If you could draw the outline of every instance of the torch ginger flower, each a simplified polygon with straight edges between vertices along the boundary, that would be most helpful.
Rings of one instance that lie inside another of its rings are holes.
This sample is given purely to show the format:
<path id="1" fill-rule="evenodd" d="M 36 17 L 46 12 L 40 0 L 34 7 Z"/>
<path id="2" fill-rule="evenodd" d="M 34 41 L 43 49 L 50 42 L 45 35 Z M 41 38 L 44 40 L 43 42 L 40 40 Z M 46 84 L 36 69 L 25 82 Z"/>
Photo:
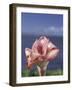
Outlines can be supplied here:
<path id="1" fill-rule="evenodd" d="M 49 39 L 44 36 L 42 36 L 37 40 L 35 41 L 32 47 L 32 49 L 28 48 L 25 48 L 25 52 L 27 60 L 28 66 L 29 68 L 33 67 L 31 66 L 35 64 L 37 65 L 38 73 L 39 71 L 39 76 L 44 76 L 46 73 L 47 66 L 50 61 L 53 60 L 54 60 L 54 58 L 58 55 L 59 51 L 59 50 Z"/>

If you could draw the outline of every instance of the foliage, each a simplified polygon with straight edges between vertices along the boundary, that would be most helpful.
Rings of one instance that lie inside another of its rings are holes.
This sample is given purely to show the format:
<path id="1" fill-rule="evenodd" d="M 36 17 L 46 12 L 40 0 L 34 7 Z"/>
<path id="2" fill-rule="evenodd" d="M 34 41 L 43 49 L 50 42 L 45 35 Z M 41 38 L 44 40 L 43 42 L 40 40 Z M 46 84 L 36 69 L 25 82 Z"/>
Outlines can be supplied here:
<path id="1" fill-rule="evenodd" d="M 38 72 L 35 70 L 29 71 L 31 70 L 26 69 L 24 71 L 23 69 L 22 76 L 23 77 L 27 77 L 34 76 L 38 76 Z M 63 75 L 63 70 L 59 69 L 55 69 L 57 70 L 47 70 L 46 72 L 46 76 L 48 76 L 59 75 Z"/>

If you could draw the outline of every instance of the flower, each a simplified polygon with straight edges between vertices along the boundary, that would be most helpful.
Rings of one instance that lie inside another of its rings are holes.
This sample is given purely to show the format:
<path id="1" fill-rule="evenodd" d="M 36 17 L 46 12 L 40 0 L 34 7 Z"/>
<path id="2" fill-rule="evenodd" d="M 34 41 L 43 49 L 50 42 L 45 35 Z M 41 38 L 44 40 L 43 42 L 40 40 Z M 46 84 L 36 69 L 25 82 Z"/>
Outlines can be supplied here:
<path id="1" fill-rule="evenodd" d="M 49 61 L 54 60 L 54 59 L 58 54 L 59 50 L 49 39 L 44 36 L 42 36 L 34 42 L 31 49 L 29 48 L 25 48 L 25 52 L 28 64 L 28 67 L 31 68 L 33 64 L 40 64 L 40 63 Z"/>

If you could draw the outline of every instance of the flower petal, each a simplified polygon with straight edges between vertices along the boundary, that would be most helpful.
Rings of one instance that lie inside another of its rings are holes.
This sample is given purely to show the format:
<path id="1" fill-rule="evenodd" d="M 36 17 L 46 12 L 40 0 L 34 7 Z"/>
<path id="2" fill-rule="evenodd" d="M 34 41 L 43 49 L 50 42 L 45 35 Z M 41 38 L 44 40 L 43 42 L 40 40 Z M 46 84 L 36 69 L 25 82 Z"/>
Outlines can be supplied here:
<path id="1" fill-rule="evenodd" d="M 39 41 L 42 46 L 42 53 L 43 51 L 42 56 L 45 56 L 47 51 L 48 45 L 49 38 L 48 40 L 45 36 L 41 36 L 39 40 Z"/>
<path id="2" fill-rule="evenodd" d="M 54 48 L 48 52 L 47 56 L 46 56 L 48 61 L 52 60 L 58 55 L 59 51 L 59 49 L 55 48 Z"/>
<path id="3" fill-rule="evenodd" d="M 56 46 L 50 41 L 49 40 L 48 47 L 48 51 L 52 49 L 52 48 L 56 48 Z"/>
<path id="4" fill-rule="evenodd" d="M 48 39 L 46 37 L 42 36 L 38 39 L 40 40 L 36 40 L 33 45 L 32 48 L 33 51 L 37 53 L 39 53 L 39 54 L 44 56 L 46 53 L 48 46 Z"/>
<path id="5" fill-rule="evenodd" d="M 48 39 L 44 36 L 41 36 L 40 38 L 33 43 L 32 48 L 33 49 L 25 48 L 25 52 L 27 60 L 28 66 L 30 68 L 33 66 L 31 65 L 37 64 L 41 64 L 43 62 L 49 61 L 54 59 L 58 54 L 59 53 L 59 49 Z"/>
<path id="6" fill-rule="evenodd" d="M 38 53 L 37 48 L 38 44 L 38 40 L 37 40 L 33 43 L 32 47 L 32 51 L 36 53 Z"/>
<path id="7" fill-rule="evenodd" d="M 25 48 L 25 52 L 27 60 L 28 67 L 30 68 L 32 65 L 32 60 L 31 53 L 32 55 L 32 50 L 28 48 Z"/>

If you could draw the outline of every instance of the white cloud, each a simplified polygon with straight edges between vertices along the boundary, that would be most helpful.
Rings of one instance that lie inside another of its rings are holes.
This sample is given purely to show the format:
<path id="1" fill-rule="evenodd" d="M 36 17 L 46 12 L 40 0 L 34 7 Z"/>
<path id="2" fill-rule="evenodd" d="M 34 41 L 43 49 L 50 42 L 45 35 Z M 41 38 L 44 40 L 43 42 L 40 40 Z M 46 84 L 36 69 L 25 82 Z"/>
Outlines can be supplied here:
<path id="1" fill-rule="evenodd" d="M 62 36 L 63 32 L 63 28 L 61 27 L 49 26 L 51 27 L 44 28 L 43 31 L 44 33 L 50 36 L 52 35 L 53 36 Z"/>
<path id="2" fill-rule="evenodd" d="M 32 30 L 22 30 L 25 31 L 21 33 L 23 33 L 29 35 L 27 34 L 32 35 L 41 35 L 54 36 L 62 36 L 63 34 L 63 27 L 59 27 L 52 26 L 48 27 L 38 27 Z"/>

